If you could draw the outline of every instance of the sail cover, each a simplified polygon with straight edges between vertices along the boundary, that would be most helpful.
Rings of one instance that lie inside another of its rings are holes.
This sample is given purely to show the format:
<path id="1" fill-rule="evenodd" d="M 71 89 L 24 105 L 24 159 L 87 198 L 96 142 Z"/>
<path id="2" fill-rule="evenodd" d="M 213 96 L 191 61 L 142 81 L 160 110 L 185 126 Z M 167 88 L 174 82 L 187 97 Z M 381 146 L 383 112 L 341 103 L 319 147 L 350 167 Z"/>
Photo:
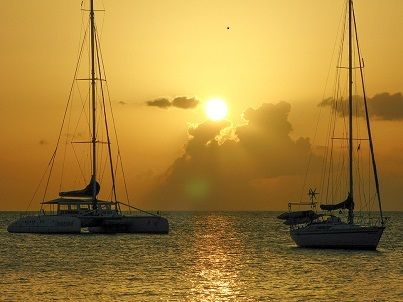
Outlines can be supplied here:
<path id="1" fill-rule="evenodd" d="M 60 192 L 59 195 L 59 196 L 64 197 L 92 197 L 93 195 L 93 191 L 94 185 L 93 187 L 94 180 L 92 179 L 88 185 L 85 188 L 81 190 L 77 190 L 64 192 Z M 99 183 L 95 181 L 96 183 L 95 185 L 96 189 L 95 196 L 98 195 L 99 191 L 100 191 L 100 187 Z"/>
<path id="2" fill-rule="evenodd" d="M 346 200 L 337 204 L 332 205 L 328 204 L 330 205 L 325 204 L 319 206 L 323 210 L 329 211 L 341 209 L 354 209 L 354 203 L 352 198 L 350 194 L 348 194 L 348 196 Z"/>
<path id="3" fill-rule="evenodd" d="M 284 224 L 289 225 L 294 225 L 312 222 L 314 220 L 320 217 L 321 216 L 317 214 L 313 211 L 311 210 L 308 210 L 304 211 L 297 211 L 287 212 L 283 213 L 276 218 L 284 220 Z"/>

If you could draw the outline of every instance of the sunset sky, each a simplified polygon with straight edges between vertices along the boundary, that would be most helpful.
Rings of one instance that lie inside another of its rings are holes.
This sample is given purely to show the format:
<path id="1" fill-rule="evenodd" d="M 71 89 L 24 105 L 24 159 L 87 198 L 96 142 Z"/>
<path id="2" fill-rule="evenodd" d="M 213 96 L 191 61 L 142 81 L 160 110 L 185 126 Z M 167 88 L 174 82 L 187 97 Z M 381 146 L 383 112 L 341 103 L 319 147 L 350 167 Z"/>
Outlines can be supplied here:
<path id="1" fill-rule="evenodd" d="M 250 1 L 230 0 L 201 1 L 189 0 L 95 0 L 95 7 L 106 11 L 97 13 L 97 26 L 100 33 L 105 65 L 129 191 L 133 204 L 141 208 L 156 210 L 285 210 L 289 200 L 299 200 L 309 150 L 319 147 L 312 142 L 321 101 L 330 95 L 333 78 L 329 77 L 336 67 L 332 61 L 340 22 L 345 4 L 345 0 L 254 0 Z M 73 75 L 82 34 L 82 20 L 88 16 L 80 10 L 81 1 L 24 0 L 20 1 L 1 1 L 0 20 L 0 78 L 1 82 L 0 107 L 0 125 L 2 136 L 0 155 L 0 210 L 21 210 L 27 207 L 52 153 L 56 142 Z M 365 61 L 366 86 L 372 109 L 372 126 L 385 210 L 403 210 L 403 31 L 403 0 L 355 0 L 355 7 L 360 43 Z M 228 114 L 225 120 L 215 122 L 208 120 L 204 112 L 204 104 L 213 97 L 225 100 L 228 106 Z M 41 199 L 37 196 L 30 209 L 36 209 Z M 167 106 L 152 106 L 156 99 Z M 214 138 L 225 128 L 219 143 Z"/>

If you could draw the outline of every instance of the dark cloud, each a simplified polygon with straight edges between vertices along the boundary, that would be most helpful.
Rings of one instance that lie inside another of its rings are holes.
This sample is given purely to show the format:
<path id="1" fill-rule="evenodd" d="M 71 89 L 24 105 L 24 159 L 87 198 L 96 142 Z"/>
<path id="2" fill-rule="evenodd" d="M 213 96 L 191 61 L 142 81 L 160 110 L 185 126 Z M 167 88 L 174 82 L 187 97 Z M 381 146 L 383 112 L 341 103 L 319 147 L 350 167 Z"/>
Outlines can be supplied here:
<path id="1" fill-rule="evenodd" d="M 118 104 L 121 105 L 127 105 L 128 103 L 123 101 L 119 101 Z"/>
<path id="2" fill-rule="evenodd" d="M 382 93 L 376 95 L 370 99 L 369 104 L 369 112 L 377 118 L 385 120 L 403 120 L 403 97 L 402 93 L 388 94 L 390 93 Z"/>
<path id="3" fill-rule="evenodd" d="M 160 98 L 150 101 L 146 102 L 148 106 L 152 106 L 167 109 L 165 108 L 171 107 L 175 107 L 183 109 L 191 109 L 196 107 L 199 103 L 199 102 L 196 98 L 192 97 L 188 97 L 180 96 L 182 97 L 178 97 L 174 98 L 171 102 L 168 98 Z"/>
<path id="4" fill-rule="evenodd" d="M 158 98 L 160 99 L 151 100 L 153 101 L 148 101 L 146 102 L 148 106 L 150 106 L 162 108 L 166 109 L 167 108 L 171 106 L 171 102 L 168 99 L 164 98 Z"/>
<path id="5" fill-rule="evenodd" d="M 171 102 L 172 106 L 179 108 L 185 109 L 194 108 L 199 104 L 199 102 L 196 98 L 192 97 L 193 98 L 183 97 L 177 97 Z"/>
<path id="6" fill-rule="evenodd" d="M 285 179 L 305 172 L 307 159 L 312 150 L 309 140 L 305 138 L 294 140 L 290 137 L 292 127 L 288 120 L 291 105 L 285 102 L 275 104 L 263 104 L 259 109 L 248 109 L 243 115 L 248 125 L 232 128 L 236 138 L 221 139 L 232 125 L 226 121 L 217 122 L 207 121 L 189 129 L 189 142 L 185 145 L 183 155 L 176 160 L 161 178 L 159 183 L 149 196 L 149 202 L 160 208 L 181 209 L 200 209 L 204 210 L 223 209 L 242 209 L 261 208 L 270 193 L 260 189 L 275 179 Z"/>
<path id="7" fill-rule="evenodd" d="M 39 141 L 39 145 L 47 145 L 48 143 L 46 140 L 42 139 Z"/>
<path id="8" fill-rule="evenodd" d="M 387 93 L 381 93 L 376 95 L 373 97 L 368 99 L 368 111 L 370 115 L 376 119 L 383 120 L 403 120 L 403 97 L 402 93 L 397 93 L 393 94 Z M 329 106 L 336 110 L 340 116 L 346 116 L 348 111 L 347 106 L 347 100 L 340 101 L 336 102 L 331 97 L 322 101 L 318 106 Z M 358 96 L 354 96 L 353 111 L 357 113 L 360 117 L 365 115 L 363 104 L 363 98 Z"/>

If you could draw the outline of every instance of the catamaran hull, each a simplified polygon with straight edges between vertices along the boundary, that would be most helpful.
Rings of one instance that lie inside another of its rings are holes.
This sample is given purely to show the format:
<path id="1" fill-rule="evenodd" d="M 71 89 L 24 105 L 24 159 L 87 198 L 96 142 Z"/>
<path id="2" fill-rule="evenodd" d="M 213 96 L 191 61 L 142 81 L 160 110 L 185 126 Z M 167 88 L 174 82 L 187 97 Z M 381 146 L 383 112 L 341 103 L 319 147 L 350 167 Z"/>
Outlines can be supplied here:
<path id="1" fill-rule="evenodd" d="M 8 226 L 7 231 L 11 233 L 31 233 L 54 234 L 65 234 L 80 233 L 81 229 L 81 223 L 79 218 L 73 217 L 51 216 L 41 215 L 36 216 L 25 216 L 20 218 L 13 222 Z"/>
<path id="2" fill-rule="evenodd" d="M 375 226 L 371 227 L 358 227 L 354 229 L 350 229 L 322 230 L 324 231 L 316 230 L 311 231 L 311 230 L 305 228 L 295 229 L 290 229 L 291 237 L 299 247 L 314 248 L 350 249 L 356 249 L 375 250 L 384 231 L 384 227 L 378 227 Z"/>
<path id="3" fill-rule="evenodd" d="M 159 216 L 137 216 L 129 217 L 125 216 L 118 219 L 104 219 L 100 225 L 96 226 L 88 227 L 89 232 L 94 233 L 136 233 L 159 234 L 168 234 L 169 230 L 169 224 L 167 219 Z"/>

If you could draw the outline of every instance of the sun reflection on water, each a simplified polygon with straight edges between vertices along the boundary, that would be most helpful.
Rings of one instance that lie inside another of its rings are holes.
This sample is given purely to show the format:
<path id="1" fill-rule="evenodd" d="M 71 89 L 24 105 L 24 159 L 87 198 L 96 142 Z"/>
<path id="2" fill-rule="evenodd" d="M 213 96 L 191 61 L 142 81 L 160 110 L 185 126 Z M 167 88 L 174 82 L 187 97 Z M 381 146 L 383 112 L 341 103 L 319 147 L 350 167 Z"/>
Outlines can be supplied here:
<path id="1" fill-rule="evenodd" d="M 204 224 L 205 232 L 198 234 L 199 238 L 195 238 L 194 243 L 198 244 L 197 251 L 195 257 L 195 263 L 192 274 L 192 287 L 189 294 L 189 301 L 233 301 L 235 297 L 239 297 L 240 293 L 240 285 L 239 272 L 242 267 L 242 262 L 239 256 L 242 252 L 242 244 L 237 236 L 234 236 L 236 231 L 232 219 L 229 217 L 212 215 L 205 217 Z"/>

